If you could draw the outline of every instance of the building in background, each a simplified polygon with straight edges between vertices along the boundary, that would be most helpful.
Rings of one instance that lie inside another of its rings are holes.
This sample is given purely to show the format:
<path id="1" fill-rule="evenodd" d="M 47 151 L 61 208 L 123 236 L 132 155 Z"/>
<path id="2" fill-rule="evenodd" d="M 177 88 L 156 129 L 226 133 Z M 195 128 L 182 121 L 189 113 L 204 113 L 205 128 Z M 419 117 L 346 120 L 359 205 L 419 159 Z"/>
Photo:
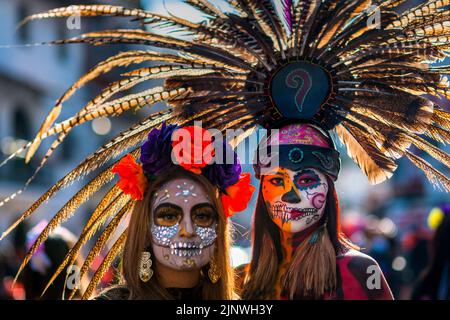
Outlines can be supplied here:
<path id="1" fill-rule="evenodd" d="M 97 63 L 116 52 L 127 50 L 126 46 L 118 45 L 102 48 L 81 44 L 59 46 L 33 45 L 38 42 L 69 38 L 93 30 L 139 27 L 137 23 L 133 23 L 128 19 L 99 19 L 81 18 L 79 25 L 76 20 L 60 19 L 51 19 L 35 21 L 18 28 L 19 23 L 28 15 L 67 5 L 89 3 L 117 4 L 133 7 L 139 7 L 139 0 L 114 1 L 2 0 L 0 5 L 0 82 L 0 161 L 32 139 L 39 129 L 46 115 L 60 96 L 83 74 Z M 121 119 L 112 123 L 108 120 L 95 121 L 93 125 L 87 124 L 90 128 L 74 129 L 26 191 L 12 202 L 0 209 L 0 226 L 1 232 L 51 186 L 77 165 L 83 159 L 117 134 L 120 130 L 130 126 L 132 122 Z M 13 160 L 0 169 L 0 199 L 3 199 L 21 188 L 38 165 L 50 144 L 45 141 L 29 165 L 25 165 L 23 157 Z M 63 105 L 61 117 L 72 115 L 100 92 L 108 84 L 116 79 L 101 77 L 82 89 Z M 80 186 L 76 183 L 68 188 L 69 192 L 62 191 L 52 200 L 28 220 L 29 225 L 35 224 L 42 219 L 49 219 L 68 199 L 68 194 L 72 194 Z M 88 203 L 83 209 L 87 213 L 68 221 L 65 225 L 78 232 L 84 219 L 88 217 L 90 206 Z M 4 240 L 0 247 L 6 245 Z M 129 115 L 135 119 L 136 115 Z"/>
<path id="2" fill-rule="evenodd" d="M 187 10 L 181 0 L 65 1 L 59 0 L 1 0 L 0 5 L 0 96 L 0 162 L 36 134 L 46 114 L 64 91 L 93 65 L 116 52 L 126 50 L 124 46 L 93 47 L 86 45 L 44 46 L 23 46 L 43 41 L 67 38 L 87 31 L 117 28 L 134 28 L 138 26 L 127 18 L 110 19 L 106 18 L 81 18 L 81 29 L 69 30 L 66 19 L 55 19 L 32 22 L 16 30 L 18 23 L 25 17 L 31 14 L 62 6 L 86 3 L 118 4 L 128 7 L 142 7 L 152 11 L 167 14 L 166 9 L 172 14 L 199 21 L 205 19 L 195 10 Z M 344 155 L 342 159 L 342 170 L 337 185 L 344 219 L 349 235 L 370 254 L 377 255 L 397 297 L 405 297 L 401 287 L 406 283 L 412 283 L 419 272 L 412 267 L 408 256 L 415 256 L 418 262 L 416 241 L 426 237 L 426 216 L 433 206 L 450 201 L 450 195 L 435 191 L 423 174 L 415 169 L 406 159 L 402 159 L 398 169 L 391 180 L 376 186 L 370 186 L 367 179 L 350 159 Z M 145 115 L 150 110 L 144 110 L 136 115 L 131 113 L 128 119 L 123 117 L 119 120 L 96 122 L 96 128 L 74 129 L 30 187 L 12 203 L 0 209 L 0 232 L 30 206 L 34 200 L 79 163 L 83 158 L 123 129 L 135 122 L 137 117 Z M 20 189 L 36 167 L 49 145 L 47 141 L 40 148 L 30 165 L 25 165 L 23 158 L 16 159 L 0 169 L 0 200 Z M 248 261 L 250 249 L 250 224 L 257 193 L 246 211 L 233 217 L 237 230 L 233 255 L 235 265 Z M 64 104 L 62 117 L 72 114 L 83 106 L 110 82 L 118 78 L 101 77 L 86 87 Z M 79 186 L 75 183 L 67 193 L 62 192 L 29 219 L 30 225 L 51 217 Z M 64 225 L 77 234 L 90 213 L 90 203 L 81 208 L 87 214 L 77 215 Z M 410 7 L 423 1 L 410 0 L 404 3 Z M 10 236 L 8 241 L 0 243 L 0 249 L 12 243 Z M 224 0 L 216 1 L 223 10 L 227 7 Z M 244 165 L 246 171 L 252 171 L 252 165 Z M 152 109 L 163 108 L 162 103 Z M 447 173 L 447 168 L 437 167 Z M 254 179 L 253 184 L 258 186 L 258 181 Z M 341 148 L 341 154 L 347 153 Z M 254 150 L 247 150 L 248 155 Z M 447 111 L 450 106 L 447 101 Z"/>

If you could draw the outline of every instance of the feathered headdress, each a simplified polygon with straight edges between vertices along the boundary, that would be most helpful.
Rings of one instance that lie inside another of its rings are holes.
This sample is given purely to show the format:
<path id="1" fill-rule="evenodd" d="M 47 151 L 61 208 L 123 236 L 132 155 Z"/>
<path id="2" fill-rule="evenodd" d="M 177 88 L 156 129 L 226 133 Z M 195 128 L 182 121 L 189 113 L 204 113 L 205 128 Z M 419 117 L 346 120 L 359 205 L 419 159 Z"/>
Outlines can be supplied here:
<path id="1" fill-rule="evenodd" d="M 450 190 L 450 179 L 412 151 L 412 146 L 424 151 L 446 166 L 450 166 L 450 156 L 428 140 L 446 144 L 450 136 L 450 114 L 431 101 L 450 98 L 449 83 L 443 75 L 450 70 L 450 66 L 434 66 L 433 62 L 446 57 L 450 46 L 450 0 L 431 0 L 401 13 L 396 12 L 406 0 L 371 1 L 367 0 L 292 1 L 288 0 L 225 0 L 233 10 L 225 13 L 208 0 L 183 0 L 207 17 L 206 22 L 198 23 L 173 16 L 164 16 L 143 10 L 104 5 L 80 5 L 56 9 L 30 16 L 24 22 L 38 19 L 74 16 L 98 16 L 129 17 L 151 27 L 169 27 L 179 32 L 162 35 L 139 29 L 103 30 L 84 34 L 70 39 L 50 42 L 54 44 L 85 43 L 96 45 L 117 44 L 142 45 L 170 50 L 166 52 L 140 50 L 124 52 L 99 63 L 73 85 L 55 104 L 35 138 L 23 148 L 27 150 L 26 161 L 30 160 L 43 139 L 58 135 L 39 166 L 37 172 L 74 127 L 100 117 L 117 116 L 165 100 L 170 108 L 151 115 L 103 146 L 47 191 L 3 236 L 36 210 L 42 203 L 74 180 L 104 165 L 107 161 L 117 157 L 126 149 L 134 148 L 131 154 L 138 155 L 140 145 L 151 130 L 165 121 L 185 125 L 200 119 L 207 128 L 214 127 L 219 129 L 238 128 L 244 132 L 237 140 L 243 139 L 258 125 L 269 127 L 278 126 L 287 119 L 310 120 L 326 130 L 333 130 L 346 146 L 349 155 L 361 168 L 372 183 L 382 182 L 394 173 L 399 158 L 406 157 L 425 173 L 432 183 L 446 191 Z M 86 261 L 95 256 L 130 206 L 130 200 L 114 185 L 100 203 L 83 230 L 80 244 L 70 253 L 69 262 L 78 254 L 80 248 L 109 217 L 114 217 Z M 115 68 L 143 64 L 151 61 L 153 66 L 142 66 L 125 73 L 121 79 L 111 84 L 72 117 L 55 123 L 65 103 L 80 87 Z M 107 167 L 72 198 L 60 211 L 42 234 L 41 241 L 57 225 L 65 220 L 87 199 L 113 178 L 112 165 Z M 118 98 L 113 96 L 153 79 L 165 79 L 164 87 L 154 87 Z M 97 279 L 122 246 L 125 237 L 120 237 L 93 278 Z"/>
<path id="2" fill-rule="evenodd" d="M 242 173 L 242 169 L 237 156 L 226 141 L 221 141 L 216 146 L 213 136 L 206 130 L 197 126 L 189 126 L 181 128 L 176 125 L 167 125 L 163 123 L 161 129 L 156 128 L 151 131 L 146 142 L 141 146 L 140 165 L 130 153 L 113 166 L 112 172 L 117 173 L 120 178 L 117 185 L 124 194 L 128 195 L 134 200 L 143 200 L 149 181 L 153 180 L 160 176 L 168 173 L 174 167 L 179 166 L 196 174 L 205 176 L 220 192 L 220 196 L 226 217 L 230 217 L 236 212 L 245 210 L 255 188 L 250 185 L 250 173 Z M 228 162 L 221 160 L 215 161 L 217 156 L 226 154 L 232 152 L 232 161 Z M 184 131 L 185 135 L 178 135 L 179 129 Z M 220 152 L 216 153 L 216 148 L 223 148 Z"/>

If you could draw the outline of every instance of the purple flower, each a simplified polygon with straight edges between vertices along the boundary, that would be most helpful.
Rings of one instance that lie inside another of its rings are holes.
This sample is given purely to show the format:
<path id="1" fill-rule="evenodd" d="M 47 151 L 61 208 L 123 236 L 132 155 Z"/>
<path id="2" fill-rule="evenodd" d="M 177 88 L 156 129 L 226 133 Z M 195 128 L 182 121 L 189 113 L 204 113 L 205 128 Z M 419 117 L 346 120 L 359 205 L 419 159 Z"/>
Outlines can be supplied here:
<path id="1" fill-rule="evenodd" d="M 143 166 L 143 169 L 146 174 L 150 176 L 156 176 L 167 170 L 174 165 L 171 158 L 172 146 L 172 133 L 179 127 L 176 125 L 168 125 L 164 122 L 160 130 L 155 128 L 149 133 L 147 141 L 142 146 L 140 160 Z"/>
<path id="2" fill-rule="evenodd" d="M 233 163 L 226 164 L 228 163 L 220 164 L 214 163 L 204 168 L 203 173 L 208 179 L 211 183 L 217 186 L 224 191 L 228 187 L 233 185 L 237 183 L 242 172 L 241 166 L 238 159 L 236 152 L 232 151 L 231 146 L 225 141 L 224 142 L 223 146 L 224 150 L 224 154 L 231 151 L 234 157 Z"/>
<path id="3" fill-rule="evenodd" d="M 151 177 L 157 176 L 166 172 L 175 165 L 172 161 L 171 155 L 172 149 L 172 135 L 175 130 L 179 128 L 177 125 L 167 125 L 163 122 L 161 129 L 154 129 L 149 133 L 147 141 L 142 146 L 140 160 L 142 164 L 144 173 Z M 214 185 L 223 190 L 237 183 L 240 177 L 242 170 L 236 153 L 225 140 L 223 143 L 223 153 L 225 156 L 228 152 L 232 152 L 234 158 L 232 163 L 219 164 L 215 163 L 208 165 L 202 169 L 202 174 Z"/>

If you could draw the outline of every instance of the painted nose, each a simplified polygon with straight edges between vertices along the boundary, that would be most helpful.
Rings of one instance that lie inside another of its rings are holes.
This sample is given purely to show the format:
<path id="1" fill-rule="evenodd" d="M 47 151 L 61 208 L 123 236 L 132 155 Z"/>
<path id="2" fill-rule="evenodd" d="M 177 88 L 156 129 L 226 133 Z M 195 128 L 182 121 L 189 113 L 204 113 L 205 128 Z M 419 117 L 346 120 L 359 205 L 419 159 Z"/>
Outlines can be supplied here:
<path id="1" fill-rule="evenodd" d="M 181 224 L 181 229 L 179 233 L 179 236 L 182 237 L 191 238 L 195 236 L 195 231 L 193 227 L 192 222 L 189 218 L 188 220 L 190 221 L 183 221 Z"/>
<path id="2" fill-rule="evenodd" d="M 301 199 L 299 195 L 294 189 L 293 186 L 290 191 L 286 193 L 282 196 L 281 200 L 288 203 L 297 203 L 301 202 Z"/>

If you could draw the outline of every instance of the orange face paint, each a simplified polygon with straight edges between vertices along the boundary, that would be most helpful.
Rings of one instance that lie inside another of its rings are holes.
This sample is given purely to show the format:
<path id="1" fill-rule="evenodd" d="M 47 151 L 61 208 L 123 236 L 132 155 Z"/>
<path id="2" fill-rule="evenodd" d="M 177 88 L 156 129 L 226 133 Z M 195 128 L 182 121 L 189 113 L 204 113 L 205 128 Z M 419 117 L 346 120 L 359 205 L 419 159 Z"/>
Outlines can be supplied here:
<path id="1" fill-rule="evenodd" d="M 323 215 L 326 202 L 326 198 L 328 190 L 328 184 L 325 175 L 318 170 L 313 168 L 307 168 L 296 171 L 281 167 L 277 167 L 263 177 L 262 186 L 262 192 L 269 213 L 273 221 L 283 232 L 292 233 L 298 233 L 315 224 Z"/>

